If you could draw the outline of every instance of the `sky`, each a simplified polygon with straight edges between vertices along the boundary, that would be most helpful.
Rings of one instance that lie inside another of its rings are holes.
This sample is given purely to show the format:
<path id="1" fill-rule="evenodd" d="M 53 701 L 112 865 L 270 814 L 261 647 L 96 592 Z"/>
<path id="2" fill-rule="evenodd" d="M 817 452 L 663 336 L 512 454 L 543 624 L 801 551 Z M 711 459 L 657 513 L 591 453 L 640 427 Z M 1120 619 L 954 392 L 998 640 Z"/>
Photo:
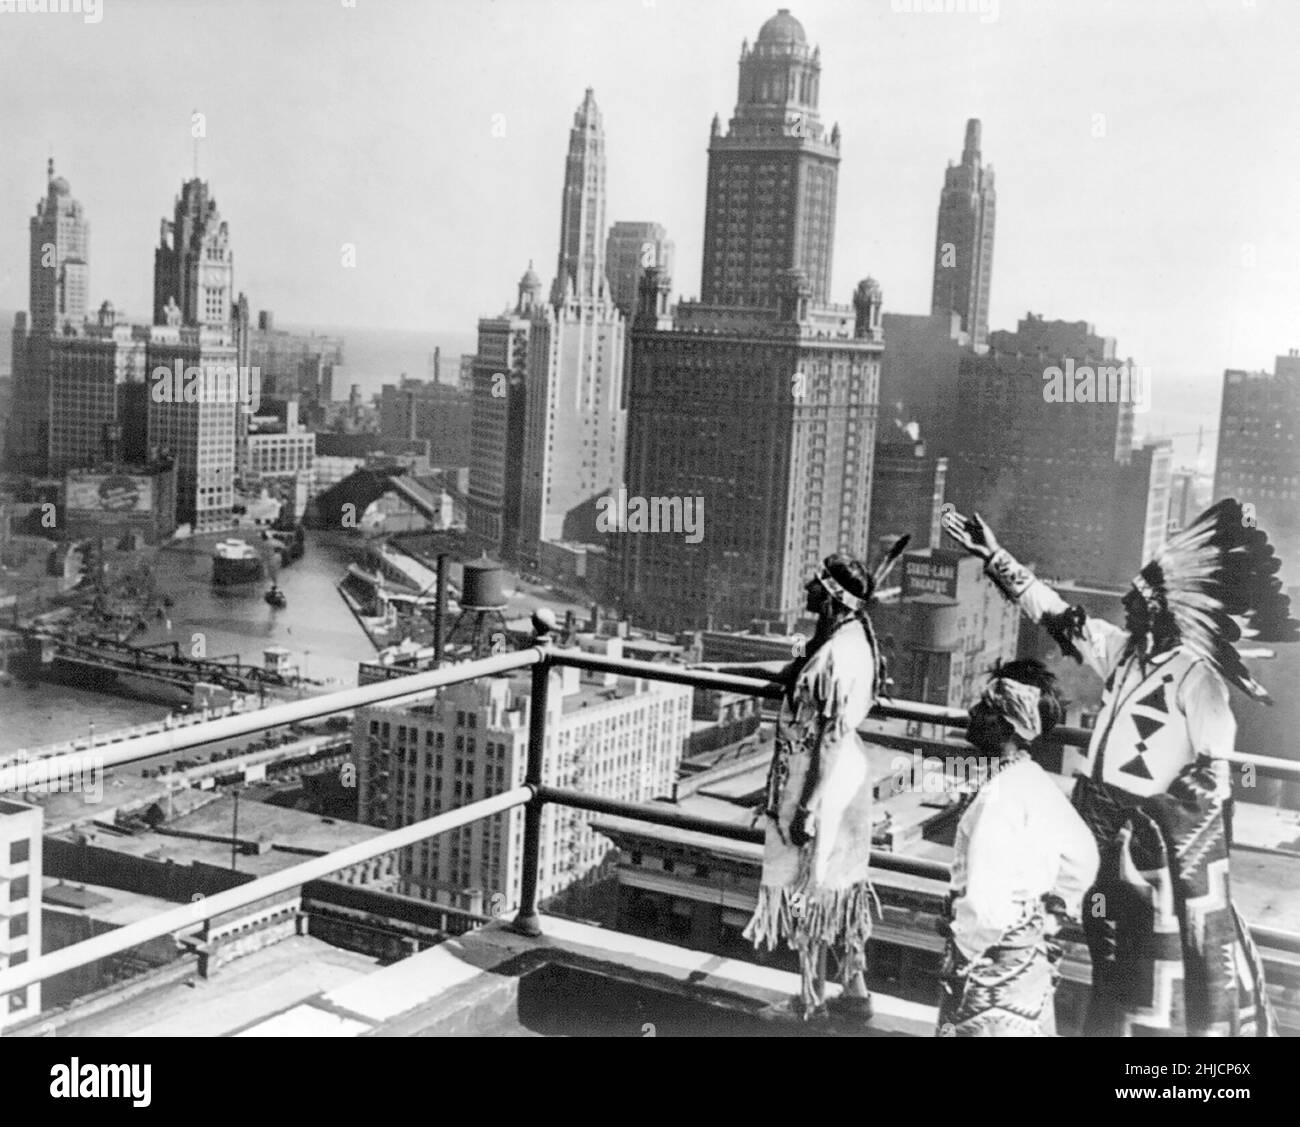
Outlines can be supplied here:
<path id="1" fill-rule="evenodd" d="M 0 308 L 26 308 L 28 220 L 43 190 L 49 154 L 89 215 L 91 295 L 138 317 L 148 316 L 158 227 L 196 161 L 232 231 L 237 287 L 282 322 L 464 333 L 506 306 L 531 258 L 548 288 L 555 269 L 567 134 L 586 87 L 593 87 L 606 125 L 608 220 L 659 220 L 677 244 L 677 296 L 698 294 L 710 119 L 734 110 L 739 49 L 777 9 L 770 0 L 102 0 L 98 23 L 74 13 L 0 12 Z M 982 119 L 984 156 L 996 169 L 998 197 L 990 325 L 1011 330 L 1026 312 L 1091 323 L 1152 374 L 1154 430 L 1215 419 L 1224 368 L 1271 369 L 1274 356 L 1300 344 L 1300 133 L 1296 120 L 1300 4 L 1293 0 L 968 0 L 969 10 L 921 12 L 926 0 L 806 0 L 791 7 L 822 52 L 821 118 L 843 130 L 833 297 L 847 303 L 858 278 L 877 278 L 889 312 L 928 312 L 935 219 L 945 165 L 959 158 L 966 118 Z M 203 113 L 204 138 L 192 139 L 193 113 Z"/>

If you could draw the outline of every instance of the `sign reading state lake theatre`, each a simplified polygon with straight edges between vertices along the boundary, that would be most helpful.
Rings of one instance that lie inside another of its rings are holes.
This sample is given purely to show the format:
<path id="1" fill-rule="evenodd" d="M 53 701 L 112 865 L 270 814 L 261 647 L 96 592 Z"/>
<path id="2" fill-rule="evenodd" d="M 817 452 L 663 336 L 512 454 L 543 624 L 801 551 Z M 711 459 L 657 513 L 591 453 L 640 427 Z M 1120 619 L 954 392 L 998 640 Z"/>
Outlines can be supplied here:
<path id="1" fill-rule="evenodd" d="M 939 595 L 950 598 L 957 598 L 959 558 L 956 554 L 932 549 L 927 556 L 903 556 L 902 594 L 904 598 L 925 595 Z"/>

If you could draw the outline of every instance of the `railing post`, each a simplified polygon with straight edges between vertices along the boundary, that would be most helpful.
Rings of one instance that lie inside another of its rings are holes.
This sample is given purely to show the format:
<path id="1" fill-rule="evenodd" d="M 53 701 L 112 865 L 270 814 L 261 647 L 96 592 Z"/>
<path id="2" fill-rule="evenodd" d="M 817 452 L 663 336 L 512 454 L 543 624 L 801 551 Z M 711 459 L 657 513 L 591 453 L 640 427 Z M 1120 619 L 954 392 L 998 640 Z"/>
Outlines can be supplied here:
<path id="1" fill-rule="evenodd" d="M 525 807 L 520 901 L 519 910 L 510 930 L 531 937 L 541 936 L 540 918 L 537 910 L 542 819 L 545 802 L 541 795 L 543 772 L 550 672 L 551 623 L 535 613 L 533 621 L 537 645 L 543 656 L 532 668 L 529 743 L 525 785 L 533 789 L 533 797 Z"/>

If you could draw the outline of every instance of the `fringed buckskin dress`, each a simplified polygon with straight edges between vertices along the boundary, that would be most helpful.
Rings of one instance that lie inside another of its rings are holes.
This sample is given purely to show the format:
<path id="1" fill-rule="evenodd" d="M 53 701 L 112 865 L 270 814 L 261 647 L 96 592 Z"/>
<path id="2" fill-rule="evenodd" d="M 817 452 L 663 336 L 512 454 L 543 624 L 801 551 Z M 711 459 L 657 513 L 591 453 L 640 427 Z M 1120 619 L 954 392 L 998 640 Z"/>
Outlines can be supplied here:
<path id="1" fill-rule="evenodd" d="M 854 618 L 843 623 L 808 658 L 784 700 L 777 726 L 776 745 L 768 782 L 767 821 L 762 878 L 756 910 L 743 935 L 756 945 L 772 951 L 781 940 L 801 953 L 818 944 L 841 948 L 846 958 L 840 969 L 843 975 L 865 970 L 865 947 L 871 931 L 871 903 L 875 896 L 868 878 L 872 832 L 872 782 L 867 751 L 856 730 L 873 706 L 877 682 L 877 652 L 862 620 Z M 820 770 L 823 783 L 809 809 L 814 820 L 812 840 L 800 848 L 790 843 L 790 825 L 803 799 L 810 769 Z"/>

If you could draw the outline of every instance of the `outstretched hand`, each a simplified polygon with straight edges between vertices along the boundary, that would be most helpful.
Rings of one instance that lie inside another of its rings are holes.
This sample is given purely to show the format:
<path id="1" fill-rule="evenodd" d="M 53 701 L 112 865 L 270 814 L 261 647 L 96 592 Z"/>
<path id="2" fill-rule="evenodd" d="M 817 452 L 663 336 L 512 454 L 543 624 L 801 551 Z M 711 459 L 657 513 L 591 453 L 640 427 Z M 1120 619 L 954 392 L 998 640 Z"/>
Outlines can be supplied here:
<path id="1" fill-rule="evenodd" d="M 998 551 L 999 545 L 990 527 L 978 513 L 968 516 L 962 514 L 954 508 L 944 512 L 941 517 L 941 524 L 947 534 L 968 552 L 987 561 Z"/>

